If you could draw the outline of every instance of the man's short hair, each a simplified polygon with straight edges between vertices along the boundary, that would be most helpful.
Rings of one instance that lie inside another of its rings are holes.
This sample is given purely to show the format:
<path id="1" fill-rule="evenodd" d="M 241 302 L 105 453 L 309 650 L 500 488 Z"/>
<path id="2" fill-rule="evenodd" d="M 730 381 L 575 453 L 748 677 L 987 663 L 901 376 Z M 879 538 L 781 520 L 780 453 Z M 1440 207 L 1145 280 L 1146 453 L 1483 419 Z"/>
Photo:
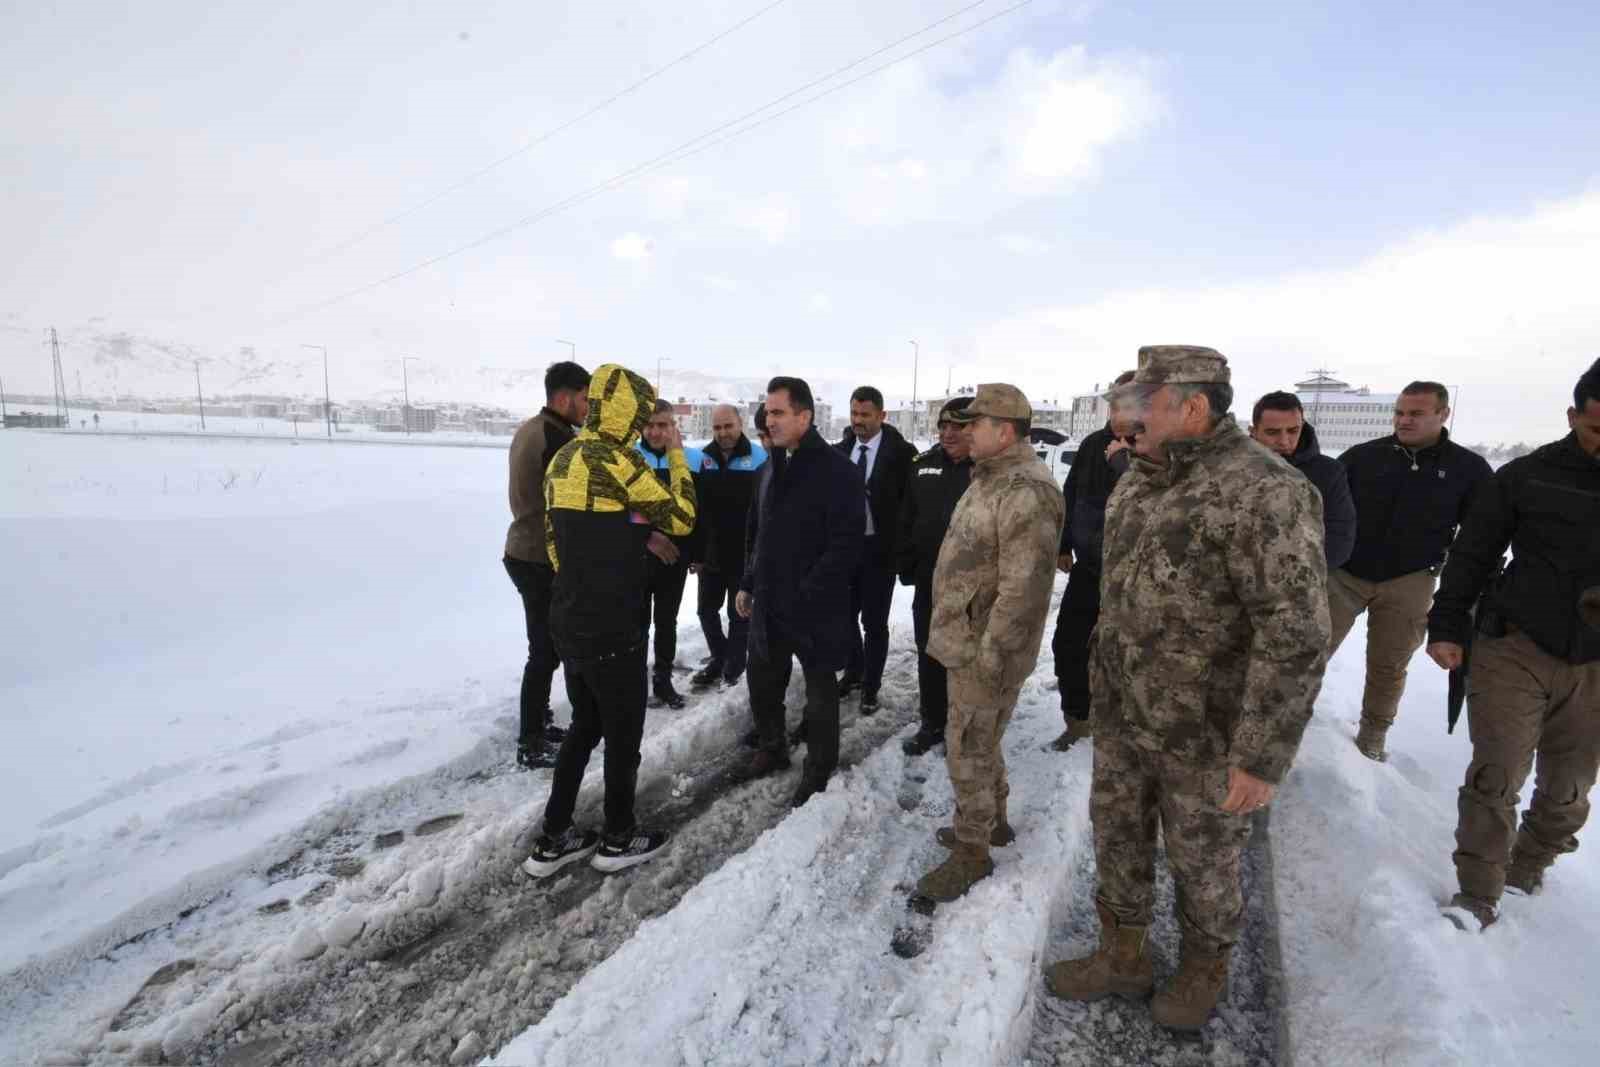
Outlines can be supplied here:
<path id="1" fill-rule="evenodd" d="M 591 378 L 590 373 L 577 363 L 569 361 L 562 361 L 551 364 L 547 369 L 544 379 L 544 386 L 547 399 L 553 399 L 558 392 L 565 390 L 581 392 L 587 389 Z"/>
<path id="2" fill-rule="evenodd" d="M 1228 413 L 1233 401 L 1233 389 L 1230 383 L 1209 382 L 1211 383 L 1181 383 L 1173 386 L 1184 399 L 1196 395 L 1203 395 L 1207 398 L 1210 410 L 1210 415 L 1213 425 L 1219 421 Z"/>
<path id="3" fill-rule="evenodd" d="M 881 391 L 875 387 L 864 385 L 856 388 L 852 393 L 850 399 L 851 403 L 863 402 L 872 404 L 879 411 L 884 410 L 884 399 Z"/>
<path id="4" fill-rule="evenodd" d="M 762 434 L 767 433 L 767 416 L 765 404 L 762 403 L 758 405 L 753 417 L 753 422 L 758 434 Z"/>
<path id="5" fill-rule="evenodd" d="M 654 403 L 652 417 L 664 414 L 673 414 L 674 410 L 673 404 L 663 399 L 658 398 Z"/>
<path id="6" fill-rule="evenodd" d="M 1597 359 L 1579 379 L 1574 390 L 1574 407 L 1581 412 L 1585 409 L 1587 402 L 1592 400 L 1600 403 L 1600 359 Z"/>
<path id="7" fill-rule="evenodd" d="M 1449 405 L 1449 394 L 1447 388 L 1438 382 L 1428 381 L 1412 381 L 1401 390 L 1401 395 L 1433 394 L 1436 398 L 1436 409 L 1442 410 Z"/>
<path id="8" fill-rule="evenodd" d="M 1270 410 L 1275 411 L 1305 413 L 1302 403 L 1295 394 L 1284 391 L 1275 391 L 1264 395 L 1256 403 L 1253 408 L 1251 425 L 1256 426 L 1260 424 L 1262 412 Z"/>
<path id="9" fill-rule="evenodd" d="M 809 385 L 802 378 L 786 376 L 777 376 L 770 380 L 767 387 L 767 393 L 783 391 L 788 395 L 791 404 L 796 411 L 806 411 L 815 413 L 814 399 Z"/>

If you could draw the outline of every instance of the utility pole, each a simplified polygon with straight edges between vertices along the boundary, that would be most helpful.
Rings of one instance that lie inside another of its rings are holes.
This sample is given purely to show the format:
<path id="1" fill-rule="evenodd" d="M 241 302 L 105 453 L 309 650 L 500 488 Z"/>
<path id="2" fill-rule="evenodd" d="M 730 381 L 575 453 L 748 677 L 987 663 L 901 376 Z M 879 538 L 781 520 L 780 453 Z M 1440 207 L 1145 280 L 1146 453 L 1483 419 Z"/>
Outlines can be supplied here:
<path id="1" fill-rule="evenodd" d="M 576 349 L 575 343 L 569 340 L 560 339 L 556 339 L 556 343 L 567 345 L 570 351 L 569 358 L 574 362 L 577 360 L 575 355 Z"/>
<path id="2" fill-rule="evenodd" d="M 657 399 L 660 399 L 661 395 L 662 364 L 665 362 L 671 362 L 670 358 L 658 356 L 657 363 L 657 372 L 655 385 L 656 387 Z"/>
<path id="3" fill-rule="evenodd" d="M 4 428 L 5 420 L 7 416 L 5 397 L 3 385 L 3 379 L 0 379 L 0 428 Z"/>
<path id="4" fill-rule="evenodd" d="M 909 342 L 914 350 L 913 387 L 911 434 L 914 443 L 917 439 L 917 432 L 920 412 L 918 406 L 918 379 L 920 356 L 920 347 L 917 341 L 913 340 Z"/>
<path id="5" fill-rule="evenodd" d="M 205 430 L 205 423 L 203 401 L 203 393 L 201 389 L 200 368 L 199 360 L 197 358 L 194 362 L 197 390 L 197 399 L 199 407 L 200 426 L 203 433 Z"/>
<path id="6" fill-rule="evenodd" d="M 407 370 L 407 361 L 419 361 L 418 357 L 405 356 L 399 359 L 402 365 L 403 387 L 403 406 L 402 413 L 405 433 L 409 436 L 411 420 L 411 411 L 409 403 L 409 396 Z"/>
<path id="7" fill-rule="evenodd" d="M 322 354 L 324 367 L 325 399 L 325 420 L 327 437 L 331 441 L 333 436 L 331 414 L 331 402 L 329 390 L 328 363 L 328 356 L 326 347 L 321 345 L 307 344 L 302 344 L 301 347 L 309 349 L 320 350 Z M 296 421 L 296 434 L 297 432 L 297 419 Z"/>
<path id="8" fill-rule="evenodd" d="M 50 331 L 52 354 L 53 394 L 56 411 L 62 427 L 67 428 L 70 423 L 70 415 L 68 398 L 60 356 L 58 335 L 55 328 L 51 326 Z"/>

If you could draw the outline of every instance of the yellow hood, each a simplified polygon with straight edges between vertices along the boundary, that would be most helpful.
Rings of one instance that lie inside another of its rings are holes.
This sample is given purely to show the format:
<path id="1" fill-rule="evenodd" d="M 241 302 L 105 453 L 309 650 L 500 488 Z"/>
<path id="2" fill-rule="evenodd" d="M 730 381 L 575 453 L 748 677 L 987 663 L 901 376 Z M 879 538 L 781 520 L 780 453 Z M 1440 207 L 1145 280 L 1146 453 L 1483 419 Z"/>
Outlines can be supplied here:
<path id="1" fill-rule="evenodd" d="M 655 391 L 644 377 L 615 364 L 604 364 L 593 372 L 588 390 L 589 410 L 583 434 L 591 434 L 623 447 L 631 446 L 639 437 L 653 411 L 656 399 Z"/>

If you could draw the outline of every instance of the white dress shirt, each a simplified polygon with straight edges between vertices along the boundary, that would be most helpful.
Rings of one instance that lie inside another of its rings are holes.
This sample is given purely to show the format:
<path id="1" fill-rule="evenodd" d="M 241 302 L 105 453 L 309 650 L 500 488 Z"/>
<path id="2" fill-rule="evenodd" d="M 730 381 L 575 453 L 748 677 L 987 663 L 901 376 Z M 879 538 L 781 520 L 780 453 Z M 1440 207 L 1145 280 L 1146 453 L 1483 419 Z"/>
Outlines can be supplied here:
<path id="1" fill-rule="evenodd" d="M 877 455 L 883 436 L 881 429 L 874 437 L 864 442 L 852 437 L 851 462 L 859 464 L 862 448 L 866 449 L 865 481 L 869 482 L 875 465 Z M 870 504 L 870 491 L 869 489 L 866 517 L 866 536 L 875 536 L 875 529 Z"/>

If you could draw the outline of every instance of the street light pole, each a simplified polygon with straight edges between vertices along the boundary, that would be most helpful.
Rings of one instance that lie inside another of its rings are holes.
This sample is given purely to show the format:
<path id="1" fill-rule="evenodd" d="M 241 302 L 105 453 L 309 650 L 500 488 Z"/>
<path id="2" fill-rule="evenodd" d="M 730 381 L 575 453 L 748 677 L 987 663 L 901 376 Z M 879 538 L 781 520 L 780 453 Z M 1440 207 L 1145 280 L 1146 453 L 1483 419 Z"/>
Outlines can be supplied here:
<path id="1" fill-rule="evenodd" d="M 409 399 L 407 368 L 407 361 L 419 361 L 418 357 L 405 356 L 400 358 L 402 364 L 403 386 L 403 420 L 405 433 L 409 436 L 411 417 Z"/>
<path id="2" fill-rule="evenodd" d="M 667 357 L 662 357 L 658 355 L 657 364 L 657 372 L 655 385 L 656 387 L 657 399 L 660 399 L 661 391 L 662 363 L 666 362 L 671 362 L 671 359 Z"/>
<path id="3" fill-rule="evenodd" d="M 200 426 L 203 433 L 205 430 L 205 425 L 203 401 L 203 393 L 201 389 L 200 370 L 199 360 L 197 358 L 194 363 L 196 378 L 197 390 L 197 399 L 199 407 Z"/>
<path id="4" fill-rule="evenodd" d="M 570 351 L 569 357 L 574 363 L 576 360 L 576 348 L 575 343 L 569 340 L 560 339 L 556 339 L 556 343 L 567 345 Z"/>
<path id="5" fill-rule="evenodd" d="M 324 366 L 325 404 L 324 409 L 327 438 L 332 441 L 331 403 L 329 386 L 328 363 L 328 355 L 326 346 L 310 344 L 302 344 L 302 348 L 321 350 Z"/>
<path id="6" fill-rule="evenodd" d="M 909 342 L 914 350 L 913 393 L 912 424 L 911 428 L 913 440 L 915 443 L 920 413 L 918 405 L 918 377 L 920 357 L 920 345 L 914 340 Z"/>

